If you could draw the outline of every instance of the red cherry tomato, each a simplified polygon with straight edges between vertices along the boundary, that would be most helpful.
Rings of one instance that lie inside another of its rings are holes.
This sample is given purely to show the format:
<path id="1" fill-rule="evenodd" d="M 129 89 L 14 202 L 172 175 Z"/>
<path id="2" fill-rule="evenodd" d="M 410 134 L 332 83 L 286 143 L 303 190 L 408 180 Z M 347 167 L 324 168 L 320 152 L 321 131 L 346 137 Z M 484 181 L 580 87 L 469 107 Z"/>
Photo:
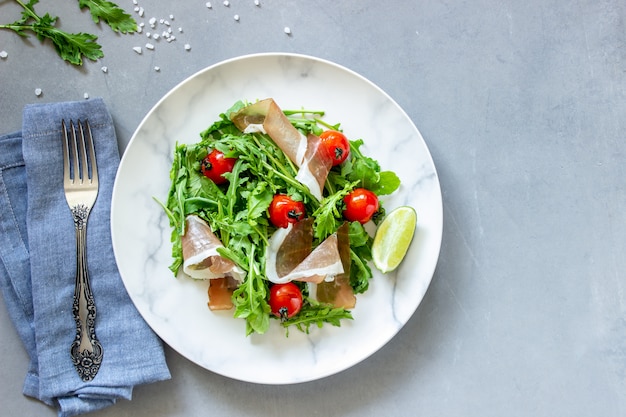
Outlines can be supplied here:
<path id="1" fill-rule="evenodd" d="M 277 316 L 283 321 L 296 315 L 301 310 L 303 299 L 302 294 L 298 286 L 291 282 L 283 284 L 275 284 L 270 288 L 269 303 L 272 313 Z"/>
<path id="2" fill-rule="evenodd" d="M 303 203 L 298 201 L 295 201 L 287 195 L 283 194 L 276 194 L 274 197 L 269 207 L 269 214 L 271 223 L 276 227 L 285 228 L 287 227 L 289 223 L 295 223 L 304 218 L 305 214 L 305 207 Z"/>
<path id="3" fill-rule="evenodd" d="M 237 159 L 235 158 L 226 158 L 222 152 L 214 148 L 202 161 L 201 164 L 201 171 L 206 177 L 210 179 L 216 184 L 223 184 L 228 181 L 222 174 L 232 171 Z"/>
<path id="4" fill-rule="evenodd" d="M 339 165 L 345 161 L 349 155 L 350 151 L 350 145 L 346 136 L 340 132 L 332 130 L 328 130 L 323 132 L 320 136 L 321 142 L 327 152 L 333 160 L 333 166 Z"/>
<path id="5" fill-rule="evenodd" d="M 346 207 L 343 213 L 344 218 L 350 221 L 357 221 L 363 224 L 369 221 L 379 208 L 379 203 L 376 194 L 364 188 L 356 188 L 343 199 Z"/>

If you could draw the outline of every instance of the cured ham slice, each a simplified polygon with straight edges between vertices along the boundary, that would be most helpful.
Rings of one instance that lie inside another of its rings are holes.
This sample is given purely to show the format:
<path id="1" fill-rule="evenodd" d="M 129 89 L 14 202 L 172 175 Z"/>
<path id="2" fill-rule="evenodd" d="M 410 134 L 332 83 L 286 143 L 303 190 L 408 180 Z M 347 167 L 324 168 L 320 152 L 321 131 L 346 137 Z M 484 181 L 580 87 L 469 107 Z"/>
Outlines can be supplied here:
<path id="1" fill-rule="evenodd" d="M 303 221 L 290 225 L 286 228 L 278 228 L 269 240 L 266 256 L 266 276 L 272 283 L 285 283 L 291 281 L 302 281 L 318 283 L 344 272 L 343 266 L 338 247 L 338 239 L 336 234 L 331 235 L 311 251 L 312 233 L 312 221 Z M 306 254 L 307 246 L 310 253 Z"/>
<path id="2" fill-rule="evenodd" d="M 183 271 L 192 278 L 199 279 L 209 279 L 208 296 L 209 300 L 208 305 L 211 310 L 226 310 L 233 308 L 232 297 L 233 292 L 245 276 L 245 272 L 232 261 L 221 256 L 216 250 L 224 245 L 215 235 L 208 224 L 202 219 L 195 215 L 186 216 L 185 233 L 181 238 L 183 257 Z"/>
<path id="3" fill-rule="evenodd" d="M 231 116 L 231 119 L 237 128 L 245 133 L 261 132 L 268 134 L 277 145 L 294 164 L 299 167 L 303 160 L 307 147 L 307 138 L 293 126 L 273 99 L 268 98 L 247 106 Z"/>
<path id="4" fill-rule="evenodd" d="M 334 280 L 321 282 L 316 286 L 315 293 L 318 302 L 331 304 L 337 308 L 342 308 L 349 309 L 354 308 L 357 300 L 350 282 L 350 261 L 349 224 L 345 223 L 337 230 L 338 247 L 344 272 L 335 276 Z"/>
<path id="5" fill-rule="evenodd" d="M 208 279 L 221 278 L 229 275 L 238 281 L 242 281 L 245 274 L 245 272 L 230 260 L 223 257 L 218 253 L 217 249 L 224 246 L 221 242 L 215 235 L 208 224 L 202 219 L 196 215 L 190 215 L 186 217 L 185 233 L 181 238 L 183 257 L 183 271 L 192 278 L 201 279 Z"/>
<path id="6" fill-rule="evenodd" d="M 239 282 L 231 277 L 225 277 L 221 278 L 214 278 L 209 281 L 208 296 L 209 300 L 208 305 L 211 310 L 228 310 L 233 307 L 232 296 L 233 292 L 238 286 Z"/>
<path id="7" fill-rule="evenodd" d="M 310 133 L 307 137 L 307 149 L 303 161 L 295 178 L 297 180 L 308 187 L 311 192 L 318 200 L 322 200 L 322 195 L 327 176 L 332 166 L 332 161 L 328 156 L 325 150 L 321 145 L 321 141 L 319 137 Z"/>
<path id="8" fill-rule="evenodd" d="M 285 154 L 299 169 L 296 179 L 308 187 L 313 196 L 321 201 L 325 182 L 328 174 L 332 166 L 332 161 L 320 145 L 320 139 L 312 134 L 305 136 L 293 126 L 280 108 L 273 99 L 269 98 L 247 106 L 230 116 L 236 127 L 245 133 L 261 132 L 267 134 Z"/>

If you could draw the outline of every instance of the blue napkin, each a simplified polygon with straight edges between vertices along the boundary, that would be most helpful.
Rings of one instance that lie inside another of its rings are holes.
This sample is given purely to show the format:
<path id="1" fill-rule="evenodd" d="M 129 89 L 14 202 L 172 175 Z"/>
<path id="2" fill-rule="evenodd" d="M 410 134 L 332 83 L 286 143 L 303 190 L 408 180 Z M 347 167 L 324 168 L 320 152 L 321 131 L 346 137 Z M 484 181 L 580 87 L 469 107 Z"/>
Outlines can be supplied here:
<path id="1" fill-rule="evenodd" d="M 30 105 L 24 108 L 22 131 L 0 137 L 0 284 L 9 314 L 30 357 L 30 363 L 23 389 L 25 395 L 33 397 L 58 408 L 60 417 L 72 416 L 114 405 L 117 399 L 131 399 L 133 386 L 169 379 L 170 375 L 165 361 L 162 343 L 141 317 L 128 296 L 118 271 L 113 254 L 110 227 L 110 207 L 113 183 L 120 158 L 113 122 L 104 102 L 100 98 L 86 101 Z M 95 144 L 100 183 L 98 197 L 89 217 L 87 233 L 88 268 L 97 309 L 96 333 L 103 347 L 103 361 L 98 373 L 91 382 L 83 382 L 74 368 L 70 356 L 70 346 L 75 335 L 75 325 L 71 312 L 76 263 L 74 224 L 63 190 L 62 136 L 61 119 L 89 120 Z"/>

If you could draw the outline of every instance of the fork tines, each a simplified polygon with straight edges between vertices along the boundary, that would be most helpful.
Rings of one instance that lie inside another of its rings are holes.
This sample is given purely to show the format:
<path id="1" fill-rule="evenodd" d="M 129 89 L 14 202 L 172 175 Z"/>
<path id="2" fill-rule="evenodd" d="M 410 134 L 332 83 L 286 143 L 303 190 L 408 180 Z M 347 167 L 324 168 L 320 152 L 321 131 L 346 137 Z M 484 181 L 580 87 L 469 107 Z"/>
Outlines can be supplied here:
<path id="1" fill-rule="evenodd" d="M 62 127 L 63 133 L 64 177 L 73 183 L 78 180 L 81 184 L 85 181 L 91 182 L 98 180 L 98 177 L 94 146 L 92 138 L 91 129 L 87 119 L 82 124 L 80 120 L 75 123 L 70 119 L 69 130 L 66 122 L 62 119 Z"/>

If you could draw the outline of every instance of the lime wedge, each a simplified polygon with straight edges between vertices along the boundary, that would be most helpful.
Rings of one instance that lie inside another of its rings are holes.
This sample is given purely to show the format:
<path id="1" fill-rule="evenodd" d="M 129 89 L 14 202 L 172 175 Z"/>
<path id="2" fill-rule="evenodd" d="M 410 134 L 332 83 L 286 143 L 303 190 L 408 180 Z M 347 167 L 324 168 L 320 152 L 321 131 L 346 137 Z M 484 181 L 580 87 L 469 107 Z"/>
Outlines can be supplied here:
<path id="1" fill-rule="evenodd" d="M 404 258 L 414 235 L 417 219 L 416 211 L 412 207 L 406 206 L 401 206 L 390 212 L 379 225 L 375 235 L 372 247 L 372 255 L 374 264 L 381 272 L 386 273 L 392 271 L 397 268 Z"/>

